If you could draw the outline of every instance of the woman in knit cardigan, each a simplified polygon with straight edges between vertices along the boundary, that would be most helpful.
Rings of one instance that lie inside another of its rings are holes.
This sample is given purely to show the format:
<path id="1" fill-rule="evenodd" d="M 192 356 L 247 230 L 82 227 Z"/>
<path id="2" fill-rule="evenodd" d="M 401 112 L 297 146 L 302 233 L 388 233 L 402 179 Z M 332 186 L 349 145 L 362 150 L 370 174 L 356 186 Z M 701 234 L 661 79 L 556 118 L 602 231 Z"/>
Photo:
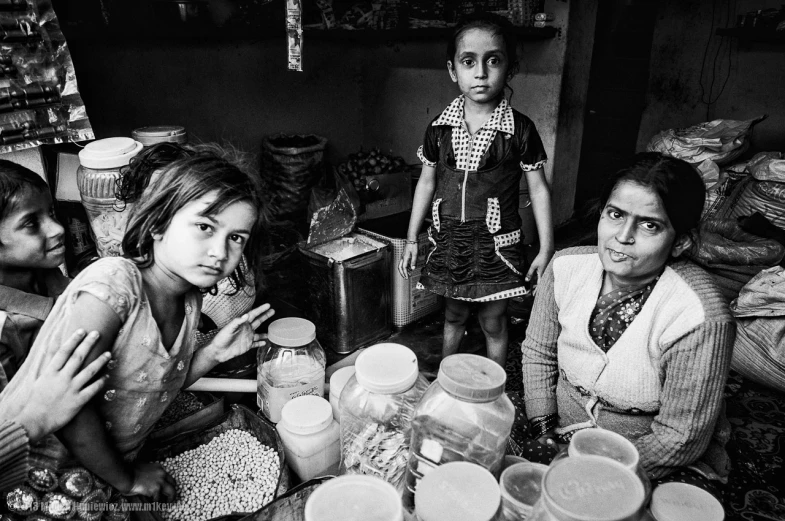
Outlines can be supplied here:
<path id="1" fill-rule="evenodd" d="M 704 271 L 679 257 L 695 242 L 694 232 L 701 217 L 705 196 L 705 185 L 696 170 L 685 162 L 655 153 L 637 154 L 631 165 L 612 176 L 602 194 L 597 246 L 570 248 L 556 254 L 539 285 L 525 341 L 522 346 L 525 405 L 533 436 L 546 447 L 566 442 L 579 429 L 598 427 L 618 432 L 632 441 L 639 450 L 641 463 L 653 481 L 687 481 L 717 493 L 716 483 L 726 481 L 730 464 L 724 446 L 731 432 L 723 411 L 723 396 L 736 328 L 718 288 Z"/>

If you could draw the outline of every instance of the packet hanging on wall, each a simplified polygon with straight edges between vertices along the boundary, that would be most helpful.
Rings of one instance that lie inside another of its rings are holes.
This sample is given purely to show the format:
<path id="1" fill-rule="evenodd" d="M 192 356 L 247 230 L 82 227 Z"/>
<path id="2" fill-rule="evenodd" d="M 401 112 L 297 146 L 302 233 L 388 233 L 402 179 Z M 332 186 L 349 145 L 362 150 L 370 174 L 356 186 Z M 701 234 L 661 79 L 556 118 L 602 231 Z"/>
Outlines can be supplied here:
<path id="1" fill-rule="evenodd" d="M 50 0 L 14 0 L 0 3 L 0 153 L 48 144 L 95 139 L 84 105 L 78 91 L 75 72 L 68 48 Z"/>
<path id="2" fill-rule="evenodd" d="M 302 71 L 302 0 L 286 0 L 286 26 L 288 57 L 288 70 Z"/>

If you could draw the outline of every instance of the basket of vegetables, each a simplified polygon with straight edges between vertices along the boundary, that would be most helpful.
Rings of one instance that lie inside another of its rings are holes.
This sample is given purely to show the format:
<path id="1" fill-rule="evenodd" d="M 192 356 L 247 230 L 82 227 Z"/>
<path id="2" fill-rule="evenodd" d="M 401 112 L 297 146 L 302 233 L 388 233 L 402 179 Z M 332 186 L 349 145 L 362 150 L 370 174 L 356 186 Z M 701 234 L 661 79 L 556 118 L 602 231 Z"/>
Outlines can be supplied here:
<path id="1" fill-rule="evenodd" d="M 348 160 L 338 165 L 338 173 L 348 177 L 357 191 L 361 201 L 366 204 L 377 199 L 379 184 L 372 176 L 394 173 L 403 171 L 408 167 L 402 157 L 384 154 L 379 148 L 374 148 L 367 152 L 361 151 L 349 155 Z"/>

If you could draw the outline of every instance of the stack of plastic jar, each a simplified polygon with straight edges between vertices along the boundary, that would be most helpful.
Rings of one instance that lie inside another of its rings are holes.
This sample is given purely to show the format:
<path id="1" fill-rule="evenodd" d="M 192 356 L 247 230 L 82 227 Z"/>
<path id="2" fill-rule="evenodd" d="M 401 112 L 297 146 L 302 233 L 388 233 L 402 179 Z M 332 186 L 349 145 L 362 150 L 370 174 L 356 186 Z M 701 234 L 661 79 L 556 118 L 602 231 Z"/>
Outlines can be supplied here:
<path id="1" fill-rule="evenodd" d="M 297 318 L 282 318 L 271 323 L 268 329 L 268 346 L 259 350 L 258 357 L 257 387 L 258 389 L 257 404 L 267 418 L 274 423 L 280 422 L 282 407 L 289 401 L 299 396 L 312 395 L 323 397 L 324 393 L 326 359 L 324 351 L 316 338 L 315 327 L 313 323 L 305 319 Z"/>
<path id="2" fill-rule="evenodd" d="M 415 489 L 422 476 L 436 466 L 453 461 L 469 461 L 486 468 L 497 478 L 500 473 L 505 450 L 514 419 L 514 405 L 504 393 L 506 374 L 503 368 L 487 358 L 469 354 L 456 354 L 445 358 L 441 363 L 437 378 L 427 391 L 415 410 L 412 429 L 411 453 L 408 464 L 404 494 L 404 505 L 408 510 L 413 507 Z"/>
<path id="3" fill-rule="evenodd" d="M 358 356 L 355 365 L 355 375 L 350 378 L 340 395 L 342 457 L 341 474 L 364 474 L 378 477 L 396 487 L 401 487 L 407 464 L 413 410 L 428 386 L 427 380 L 420 375 L 416 355 L 407 347 L 397 344 L 384 343 L 371 346 Z"/>

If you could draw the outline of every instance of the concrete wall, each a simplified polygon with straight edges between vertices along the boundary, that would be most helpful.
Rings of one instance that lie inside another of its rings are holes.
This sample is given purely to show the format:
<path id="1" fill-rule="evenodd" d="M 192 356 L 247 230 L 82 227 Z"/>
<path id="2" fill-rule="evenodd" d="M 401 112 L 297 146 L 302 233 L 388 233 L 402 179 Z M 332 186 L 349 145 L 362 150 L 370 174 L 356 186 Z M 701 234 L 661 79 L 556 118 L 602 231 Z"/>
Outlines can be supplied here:
<path id="1" fill-rule="evenodd" d="M 728 0 L 718 0 L 715 10 L 711 2 L 702 0 L 664 0 L 660 8 L 660 16 L 655 30 L 647 102 L 638 136 L 638 149 L 643 150 L 652 136 L 663 129 L 687 126 L 713 119 L 751 119 L 762 114 L 768 114 L 768 119 L 757 125 L 752 138 L 752 146 L 759 150 L 785 150 L 785 44 L 740 42 L 733 38 L 722 38 L 714 34 L 715 27 L 735 26 L 736 15 L 767 8 L 779 8 L 783 2 L 776 0 L 739 0 L 732 3 L 736 10 L 728 12 Z M 702 100 L 701 79 L 704 86 L 703 100 L 717 100 L 709 108 Z M 707 97 L 712 78 L 712 69 L 715 76 L 712 98 Z M 714 58 L 719 48 L 719 56 L 714 66 Z M 720 95 L 721 88 L 727 77 L 727 84 Z M 730 48 L 730 66 L 727 62 Z"/>

